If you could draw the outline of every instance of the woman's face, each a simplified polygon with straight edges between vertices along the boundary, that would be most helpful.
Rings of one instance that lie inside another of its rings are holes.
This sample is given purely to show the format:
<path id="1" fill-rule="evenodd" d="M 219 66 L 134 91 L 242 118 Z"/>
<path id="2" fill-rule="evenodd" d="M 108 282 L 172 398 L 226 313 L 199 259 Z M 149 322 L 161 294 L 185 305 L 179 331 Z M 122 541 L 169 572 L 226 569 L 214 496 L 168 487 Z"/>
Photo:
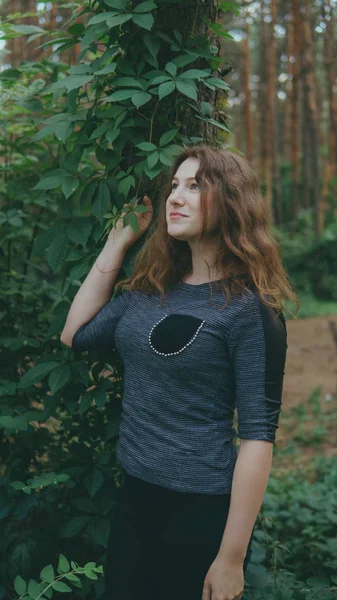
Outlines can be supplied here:
<path id="1" fill-rule="evenodd" d="M 171 192 L 166 202 L 166 217 L 168 234 L 177 239 L 184 241 L 190 241 L 198 239 L 201 232 L 202 225 L 200 205 L 200 199 L 201 191 L 199 186 L 195 179 L 195 175 L 198 170 L 201 161 L 194 157 L 190 157 L 181 164 L 176 172 L 171 184 Z M 207 231 L 211 231 L 216 224 L 213 216 L 208 213 L 208 222 Z M 176 212 L 186 216 L 176 216 L 170 214 Z M 211 194 L 209 194 L 206 201 L 210 201 Z"/>

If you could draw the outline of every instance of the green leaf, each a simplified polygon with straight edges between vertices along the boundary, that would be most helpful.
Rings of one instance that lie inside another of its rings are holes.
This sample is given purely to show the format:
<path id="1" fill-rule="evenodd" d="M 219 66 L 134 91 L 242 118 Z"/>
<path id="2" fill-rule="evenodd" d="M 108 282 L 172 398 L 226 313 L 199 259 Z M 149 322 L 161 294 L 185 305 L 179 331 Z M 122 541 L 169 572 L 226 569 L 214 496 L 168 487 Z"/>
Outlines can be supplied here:
<path id="1" fill-rule="evenodd" d="M 58 139 L 64 143 L 65 143 L 66 139 L 70 136 L 73 130 L 74 125 L 70 122 L 65 121 L 62 123 L 58 123 L 57 127 L 55 129 L 55 134 Z"/>
<path id="2" fill-rule="evenodd" d="M 141 83 L 134 77 L 117 77 L 113 79 L 113 85 L 115 86 L 134 87 L 138 87 L 143 90 Z"/>
<path id="3" fill-rule="evenodd" d="M 185 71 L 178 76 L 184 79 L 197 79 L 205 77 L 209 77 L 209 73 L 206 71 L 198 69 L 190 69 L 186 71 Z"/>
<path id="4" fill-rule="evenodd" d="M 174 129 L 166 132 L 160 137 L 159 146 L 162 147 L 166 145 L 172 141 L 176 136 L 177 132 L 178 134 L 179 129 Z"/>
<path id="5" fill-rule="evenodd" d="M 191 82 L 187 81 L 177 80 L 176 84 L 179 92 L 191 98 L 196 101 L 197 101 L 197 91 L 195 86 L 196 85 Z"/>
<path id="6" fill-rule="evenodd" d="M 57 581 L 52 584 L 52 588 L 56 591 L 61 592 L 70 592 L 73 590 L 68 585 L 63 582 L 59 581 Z"/>
<path id="7" fill-rule="evenodd" d="M 68 239 L 66 233 L 62 233 L 61 235 L 54 237 L 48 249 L 47 256 L 47 261 L 51 268 L 54 272 L 59 264 L 63 261 L 67 253 L 67 249 Z"/>
<path id="8" fill-rule="evenodd" d="M 195 115 L 202 120 L 211 124 L 229 133 L 230 133 L 229 129 L 217 120 L 209 118 L 205 118 L 201 119 L 202 118 L 197 116 L 199 115 Z"/>
<path id="9" fill-rule="evenodd" d="M 105 136 L 105 138 L 108 142 L 112 143 L 117 138 L 120 133 L 120 128 L 111 127 L 107 132 Z"/>
<path id="10" fill-rule="evenodd" d="M 62 84 L 66 87 L 68 91 L 79 88 L 93 80 L 93 76 L 73 75 L 66 77 L 62 79 Z"/>
<path id="11" fill-rule="evenodd" d="M 71 377 L 71 370 L 69 364 L 65 364 L 59 366 L 49 374 L 48 383 L 53 396 L 58 390 L 62 388 L 70 381 Z"/>
<path id="12" fill-rule="evenodd" d="M 15 482 L 11 482 L 11 486 L 14 488 L 12 489 L 21 490 L 26 487 L 26 484 L 20 481 L 13 481 Z"/>
<path id="13" fill-rule="evenodd" d="M 84 528 L 88 523 L 92 517 L 82 515 L 84 516 L 78 516 L 71 519 L 65 524 L 61 530 L 61 537 L 73 537 L 79 534 Z"/>
<path id="14" fill-rule="evenodd" d="M 123 14 L 111 17 L 107 20 L 107 26 L 110 28 L 116 27 L 128 21 L 132 18 L 132 14 L 130 13 L 126 13 L 128 14 Z"/>
<path id="15" fill-rule="evenodd" d="M 127 2 L 127 0 L 105 0 L 105 4 L 110 7 L 113 8 L 120 10 L 126 10 Z"/>
<path id="16" fill-rule="evenodd" d="M 175 64 L 171 62 L 167 62 L 165 66 L 165 70 L 171 75 L 174 77 L 176 76 L 177 72 L 177 68 Z"/>
<path id="17" fill-rule="evenodd" d="M 13 81 L 17 80 L 21 76 L 21 72 L 18 70 L 13 68 L 9 68 L 0 72 L 0 80 L 4 80 Z"/>
<path id="18" fill-rule="evenodd" d="M 84 217 L 75 217 L 67 226 L 67 234 L 69 239 L 76 244 L 80 244 L 85 247 L 92 230 L 93 224 L 90 218 Z"/>
<path id="19" fill-rule="evenodd" d="M 101 225 L 103 222 L 103 216 L 107 213 L 110 206 L 110 190 L 108 185 L 105 180 L 101 180 L 98 185 L 97 191 L 96 192 L 94 201 L 92 205 L 92 211 L 95 216 Z"/>
<path id="20" fill-rule="evenodd" d="M 156 8 L 157 8 L 157 6 L 153 1 L 149 0 L 145 1 L 136 6 L 133 10 L 134 13 L 142 13 L 150 11 Z"/>
<path id="21" fill-rule="evenodd" d="M 62 185 L 62 190 L 66 198 L 67 198 L 78 188 L 79 184 L 80 183 L 78 179 L 74 177 L 71 177 L 66 180 Z"/>
<path id="22" fill-rule="evenodd" d="M 139 89 L 127 89 L 123 90 L 118 90 L 105 98 L 104 102 L 112 102 L 125 100 L 130 98 L 135 94 L 139 93 Z"/>
<path id="23" fill-rule="evenodd" d="M 65 574 L 66 579 L 72 582 L 81 583 L 81 582 L 80 578 L 72 573 L 69 573 Z"/>
<path id="24" fill-rule="evenodd" d="M 147 160 L 149 168 L 151 169 L 157 164 L 159 157 L 159 153 L 160 152 L 156 151 L 150 154 L 149 153 Z"/>
<path id="25" fill-rule="evenodd" d="M 40 585 L 33 579 L 30 579 L 29 583 L 28 584 L 28 593 L 31 599 L 35 600 L 37 597 L 38 596 L 40 595 L 41 589 Z"/>
<path id="26" fill-rule="evenodd" d="M 56 362 L 46 362 L 48 363 L 39 364 L 29 369 L 21 379 L 18 384 L 18 388 L 24 388 L 41 381 L 42 379 L 54 369 L 60 365 Z"/>
<path id="27" fill-rule="evenodd" d="M 38 26 L 30 25 L 10 25 L 10 29 L 15 32 L 23 34 L 23 35 L 35 33 L 46 33 L 48 32 Z"/>
<path id="28" fill-rule="evenodd" d="M 166 165 L 171 166 L 172 162 L 172 157 L 167 157 L 167 154 L 166 156 L 165 151 L 161 151 L 159 154 L 159 159 L 161 163 Z"/>
<path id="29" fill-rule="evenodd" d="M 160 43 L 158 39 L 152 34 L 150 33 L 146 33 L 143 38 L 143 42 L 152 57 L 156 59 L 157 56 L 160 48 Z"/>
<path id="30" fill-rule="evenodd" d="M 92 25 L 94 24 L 103 22 L 108 20 L 110 17 L 115 16 L 119 14 L 118 12 L 107 11 L 96 15 L 89 20 L 87 26 Z"/>
<path id="31" fill-rule="evenodd" d="M 79 36 L 84 32 L 85 28 L 84 24 L 82 23 L 76 23 L 72 25 L 67 29 L 67 31 L 68 33 L 73 36 Z"/>
<path id="32" fill-rule="evenodd" d="M 175 90 L 176 86 L 175 82 L 171 81 L 170 81 L 166 83 L 163 83 L 160 85 L 158 90 L 159 94 L 159 98 L 162 99 L 167 96 L 169 95 Z"/>
<path id="33" fill-rule="evenodd" d="M 99 388 L 94 391 L 94 398 L 96 406 L 99 408 L 103 407 L 105 405 L 107 398 L 106 392 L 102 389 Z"/>
<path id="34" fill-rule="evenodd" d="M 87 490 L 89 495 L 91 498 L 99 491 L 103 484 L 104 480 L 103 474 L 102 473 L 98 468 L 94 468 L 84 479 L 84 484 Z"/>
<path id="35" fill-rule="evenodd" d="M 24 579 L 19 575 L 15 577 L 14 583 L 14 587 L 16 592 L 19 596 L 23 596 L 26 592 L 27 588 L 27 585 Z"/>
<path id="36" fill-rule="evenodd" d="M 55 189 L 64 183 L 71 175 L 69 172 L 63 169 L 57 169 L 47 173 L 42 177 L 40 181 L 33 189 L 40 189 L 44 190 Z"/>
<path id="37" fill-rule="evenodd" d="M 70 569 L 70 565 L 66 557 L 62 554 L 60 554 L 59 558 L 58 567 L 58 571 L 60 574 L 67 573 Z"/>
<path id="38" fill-rule="evenodd" d="M 132 17 L 133 22 L 139 26 L 140 27 L 149 30 L 151 30 L 152 27 L 154 22 L 154 18 L 152 14 L 150 13 L 144 13 L 142 14 L 133 14 Z"/>
<path id="39" fill-rule="evenodd" d="M 151 86 L 160 84 L 164 82 L 173 81 L 168 76 L 164 75 L 159 75 L 151 80 L 150 84 Z"/>
<path id="40" fill-rule="evenodd" d="M 52 565 L 50 564 L 42 569 L 40 576 L 41 581 L 48 582 L 46 583 L 51 583 L 54 581 L 55 577 L 54 569 Z"/>
<path id="41" fill-rule="evenodd" d="M 147 152 L 153 151 L 157 149 L 157 148 L 153 143 L 149 142 L 142 142 L 138 144 L 136 144 L 136 147 Z"/>
<path id="42" fill-rule="evenodd" d="M 215 86 L 227 91 L 231 89 L 231 86 L 219 78 L 213 77 L 211 77 L 207 79 L 207 83 L 208 83 Z"/>

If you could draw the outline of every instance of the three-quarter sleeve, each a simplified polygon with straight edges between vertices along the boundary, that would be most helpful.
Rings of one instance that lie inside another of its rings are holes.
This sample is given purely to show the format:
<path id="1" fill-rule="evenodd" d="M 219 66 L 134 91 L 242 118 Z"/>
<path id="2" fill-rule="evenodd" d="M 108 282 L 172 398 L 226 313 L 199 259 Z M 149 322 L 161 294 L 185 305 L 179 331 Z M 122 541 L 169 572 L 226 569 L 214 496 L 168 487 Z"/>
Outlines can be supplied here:
<path id="1" fill-rule="evenodd" d="M 258 295 L 254 292 L 243 307 L 228 335 L 228 346 L 230 359 L 234 369 L 236 404 L 238 416 L 238 437 L 244 439 L 274 441 L 281 408 L 284 371 L 286 359 L 287 345 L 287 333 L 285 320 L 282 313 L 277 314 L 275 309 L 264 304 Z"/>
<path id="2" fill-rule="evenodd" d="M 105 305 L 99 311 L 89 322 L 81 326 L 74 334 L 72 342 L 72 348 L 74 351 L 97 350 L 108 348 L 112 349 L 115 345 L 115 333 L 116 327 L 120 319 L 124 314 L 130 303 L 131 297 L 131 292 L 127 291 L 117 297 L 113 298 Z"/>

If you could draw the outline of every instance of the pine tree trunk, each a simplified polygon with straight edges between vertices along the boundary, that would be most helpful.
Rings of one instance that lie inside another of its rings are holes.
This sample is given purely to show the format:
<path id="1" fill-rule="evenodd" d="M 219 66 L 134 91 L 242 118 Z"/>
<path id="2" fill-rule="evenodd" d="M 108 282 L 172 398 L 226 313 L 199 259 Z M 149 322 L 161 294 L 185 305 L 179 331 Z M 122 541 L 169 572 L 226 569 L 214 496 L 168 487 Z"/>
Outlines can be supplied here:
<path id="1" fill-rule="evenodd" d="M 246 134 L 246 157 L 249 162 L 252 163 L 253 155 L 253 127 L 251 111 L 251 94 L 249 81 L 250 69 L 250 59 L 249 40 L 250 34 L 247 11 L 244 12 L 244 35 L 241 46 L 242 52 L 242 78 L 244 97 L 244 126 Z M 246 0 L 244 0 L 244 8 L 246 4 Z"/>
<path id="2" fill-rule="evenodd" d="M 260 25 L 260 32 L 259 37 L 260 41 L 259 64 L 259 79 L 258 102 L 258 109 L 259 145 L 259 164 L 258 171 L 260 180 L 267 191 L 267 184 L 268 176 L 267 174 L 268 168 L 267 153 L 268 155 L 267 144 L 267 113 L 268 109 L 267 102 L 267 85 L 266 66 L 267 44 L 267 25 L 264 19 L 266 13 L 264 1 L 261 2 Z"/>
<path id="3" fill-rule="evenodd" d="M 301 41 L 302 35 L 302 31 L 300 13 L 300 0 L 292 0 L 291 13 L 291 19 L 293 26 L 291 29 L 292 34 L 291 53 L 293 57 L 293 62 L 291 62 L 291 76 L 292 84 L 290 100 L 291 108 L 291 151 L 290 155 L 291 159 L 292 171 L 291 216 L 292 220 L 291 235 L 294 235 L 296 228 L 296 221 L 300 205 L 299 199 L 300 197 L 300 142 L 299 119 L 299 90 Z"/>
<path id="4" fill-rule="evenodd" d="M 303 76 L 304 94 L 306 107 L 307 123 L 307 138 L 309 143 L 304 145 L 304 152 L 309 153 L 310 171 L 310 175 L 312 182 L 313 205 L 314 211 L 314 229 L 317 238 L 320 232 L 320 193 L 318 145 L 318 112 L 316 100 L 315 77 L 313 63 L 313 41 L 310 20 L 310 0 L 303 0 L 301 11 L 303 30 L 302 72 Z"/>

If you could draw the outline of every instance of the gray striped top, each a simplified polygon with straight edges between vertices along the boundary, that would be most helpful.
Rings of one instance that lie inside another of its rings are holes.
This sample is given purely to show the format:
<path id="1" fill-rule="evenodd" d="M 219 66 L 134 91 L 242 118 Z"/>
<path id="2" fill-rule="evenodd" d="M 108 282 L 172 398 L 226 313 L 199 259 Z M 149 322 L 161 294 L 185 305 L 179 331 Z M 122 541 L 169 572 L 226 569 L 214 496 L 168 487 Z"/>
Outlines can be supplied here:
<path id="1" fill-rule="evenodd" d="M 72 346 L 75 351 L 116 348 L 124 363 L 124 390 L 119 438 L 116 451 L 117 460 L 127 473 L 152 483 L 178 491 L 221 494 L 230 492 L 237 453 L 235 437 L 274 442 L 281 404 L 284 371 L 287 347 L 287 334 L 284 316 L 262 303 L 254 284 L 243 294 L 234 294 L 225 310 L 215 310 L 226 303 L 221 291 L 212 286 L 212 299 L 210 300 L 210 285 L 206 283 L 195 285 L 180 282 L 170 288 L 161 307 L 159 292 L 148 294 L 139 290 L 125 292 L 111 299 L 90 322 L 80 327 L 74 336 Z M 233 428 L 233 415 L 236 408 L 238 417 L 238 432 Z"/>

